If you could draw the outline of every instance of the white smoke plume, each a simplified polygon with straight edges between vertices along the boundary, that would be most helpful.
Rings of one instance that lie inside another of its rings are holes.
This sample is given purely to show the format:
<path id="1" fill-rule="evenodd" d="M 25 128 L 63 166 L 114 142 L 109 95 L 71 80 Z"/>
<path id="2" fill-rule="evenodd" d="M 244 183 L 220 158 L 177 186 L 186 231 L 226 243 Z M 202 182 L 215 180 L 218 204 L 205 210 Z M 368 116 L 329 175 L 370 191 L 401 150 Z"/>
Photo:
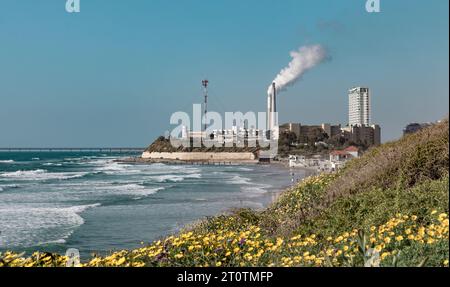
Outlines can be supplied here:
<path id="1" fill-rule="evenodd" d="M 280 71 L 280 72 L 273 81 L 276 85 L 277 91 L 281 91 L 286 89 L 289 86 L 294 84 L 301 79 L 305 72 L 311 69 L 317 65 L 321 63 L 327 59 L 327 53 L 325 49 L 320 45 L 313 45 L 309 46 L 304 46 L 299 48 L 298 51 L 294 51 L 290 52 L 292 59 L 288 66 Z M 268 89 L 269 96 L 272 92 L 272 85 L 270 85 Z"/>

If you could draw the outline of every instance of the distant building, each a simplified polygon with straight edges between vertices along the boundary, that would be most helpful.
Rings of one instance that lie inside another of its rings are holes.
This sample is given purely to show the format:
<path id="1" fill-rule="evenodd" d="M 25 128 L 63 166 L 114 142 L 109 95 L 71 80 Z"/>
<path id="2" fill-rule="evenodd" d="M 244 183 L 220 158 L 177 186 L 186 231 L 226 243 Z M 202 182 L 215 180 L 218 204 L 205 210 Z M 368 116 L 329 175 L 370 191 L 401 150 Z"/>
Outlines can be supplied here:
<path id="1" fill-rule="evenodd" d="M 362 144 L 367 146 L 380 145 L 381 143 L 381 129 L 379 125 L 366 126 L 348 126 L 342 129 L 344 138 L 348 141 L 358 144 Z"/>
<path id="2" fill-rule="evenodd" d="M 354 146 L 350 146 L 343 150 L 334 150 L 330 152 L 330 161 L 333 162 L 339 162 L 346 161 L 353 158 L 358 158 L 360 155 L 360 150 L 358 147 Z"/>
<path id="3" fill-rule="evenodd" d="M 315 142 L 315 143 L 323 141 L 324 137 L 329 139 L 337 137 L 342 137 L 345 142 L 351 142 L 368 146 L 378 145 L 381 144 L 381 129 L 379 125 L 363 126 L 365 125 L 359 126 L 358 125 L 352 126 L 348 126 L 343 128 L 339 125 L 324 124 L 320 125 L 302 125 L 299 123 L 288 123 L 280 126 L 280 132 L 291 132 L 295 134 L 297 138 L 297 142 L 301 144 L 306 143 Z"/>
<path id="4" fill-rule="evenodd" d="M 354 146 L 350 146 L 343 150 L 334 150 L 330 152 L 329 157 L 329 161 L 331 169 L 332 170 L 337 170 L 343 167 L 347 161 L 348 161 L 354 158 L 358 158 L 360 155 L 360 151 L 358 147 Z"/>
<path id="5" fill-rule="evenodd" d="M 360 154 L 360 149 L 358 147 L 354 146 L 350 146 L 344 149 L 344 151 L 345 151 L 351 155 L 355 158 L 358 158 Z"/>
<path id="6" fill-rule="evenodd" d="M 333 137 L 341 133 L 341 125 L 332 125 L 327 123 L 319 125 L 303 125 L 299 123 L 288 123 L 280 126 L 280 132 L 291 132 L 295 134 L 297 138 L 297 143 L 305 143 L 312 142 L 321 141 L 325 135 L 329 138 Z"/>
<path id="7" fill-rule="evenodd" d="M 322 129 L 328 136 L 328 138 L 331 138 L 341 134 L 341 125 L 332 125 L 328 123 L 323 123 L 321 127 L 322 127 Z"/>
<path id="8" fill-rule="evenodd" d="M 330 162 L 341 162 L 349 160 L 353 158 L 352 154 L 349 153 L 349 152 L 342 150 L 335 150 L 330 152 Z"/>
<path id="9" fill-rule="evenodd" d="M 353 126 L 355 125 L 362 126 L 362 125 L 366 126 L 370 126 L 370 94 L 368 88 L 358 87 L 350 89 L 348 94 L 349 100 L 349 126 Z"/>
<path id="10" fill-rule="evenodd" d="M 428 127 L 432 125 L 432 123 L 409 123 L 403 130 L 403 134 L 405 135 L 415 133 L 424 128 Z"/>
<path id="11" fill-rule="evenodd" d="M 280 126 L 280 132 L 291 132 L 295 134 L 297 138 L 297 142 L 301 144 L 310 142 L 319 143 L 327 139 L 338 139 L 340 143 L 351 142 L 358 145 L 363 145 L 367 147 L 381 144 L 381 127 L 376 124 L 371 124 L 371 119 L 370 92 L 368 87 L 355 87 L 348 91 L 349 104 L 348 117 L 349 122 L 347 127 L 341 127 L 341 125 L 333 125 L 326 123 L 319 125 L 303 125 L 299 123 L 288 123 Z"/>
<path id="12" fill-rule="evenodd" d="M 358 144 L 362 144 L 368 146 L 377 145 L 381 145 L 381 129 L 379 125 L 375 124 L 370 125 L 371 119 L 370 92 L 368 87 L 356 87 L 349 90 L 349 115 L 348 113 L 349 121 L 348 126 L 342 129 L 343 135 L 346 140 L 351 141 Z"/>

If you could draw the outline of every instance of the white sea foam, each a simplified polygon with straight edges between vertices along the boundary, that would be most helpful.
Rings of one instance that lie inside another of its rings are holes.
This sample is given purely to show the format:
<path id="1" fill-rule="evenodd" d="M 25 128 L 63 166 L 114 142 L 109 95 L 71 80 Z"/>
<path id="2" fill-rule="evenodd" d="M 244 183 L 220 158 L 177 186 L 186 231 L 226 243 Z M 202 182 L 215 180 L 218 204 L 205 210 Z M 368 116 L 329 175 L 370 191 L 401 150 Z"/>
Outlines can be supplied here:
<path id="1" fill-rule="evenodd" d="M 113 185 L 107 185 L 93 186 L 92 188 L 96 190 L 105 191 L 110 191 L 111 194 L 115 194 L 115 195 L 119 194 L 132 195 L 143 197 L 150 196 L 148 195 L 154 194 L 159 191 L 166 189 L 163 187 L 147 187 L 141 184 L 135 183 L 127 183 L 129 184 Z"/>
<path id="2" fill-rule="evenodd" d="M 9 172 L 1 173 L 0 177 L 13 179 L 16 180 L 38 180 L 36 181 L 57 179 L 62 180 L 67 179 L 80 178 L 90 173 L 86 172 L 70 172 L 50 173 L 46 170 L 40 169 L 34 170 L 21 170 L 13 172 Z"/>
<path id="3" fill-rule="evenodd" d="M 240 184 L 244 185 L 251 184 L 251 183 L 249 178 L 242 177 L 237 175 L 231 178 L 231 183 L 234 184 Z"/>
<path id="4" fill-rule="evenodd" d="M 136 174 L 141 172 L 140 170 L 135 168 L 135 166 L 114 162 L 110 160 L 104 161 L 99 161 L 94 161 L 90 163 L 92 164 L 100 166 L 94 169 L 97 171 L 102 172 L 106 174 L 112 175 L 123 174 Z"/>
<path id="5" fill-rule="evenodd" d="M 267 184 L 253 184 L 251 185 L 241 186 L 240 188 L 243 193 L 248 197 L 257 197 L 268 192 L 269 189 L 273 187 L 272 186 Z"/>
<path id="6" fill-rule="evenodd" d="M 258 193 L 258 194 L 262 193 L 266 193 L 268 188 L 272 187 L 270 185 L 256 184 L 257 185 L 241 187 L 241 189 L 243 192 L 250 193 Z"/>
<path id="7" fill-rule="evenodd" d="M 132 199 L 136 200 L 143 199 L 143 198 L 148 197 L 148 196 L 156 193 L 161 190 L 162 190 L 166 189 L 162 187 L 158 187 L 156 188 L 146 188 L 142 190 L 140 190 L 137 194 L 137 196 Z"/>
<path id="8" fill-rule="evenodd" d="M 185 180 L 186 179 L 198 179 L 202 177 L 203 176 L 199 173 L 192 173 L 190 174 L 168 174 L 164 175 L 152 176 L 150 178 L 158 182 L 180 182 Z"/>
<path id="9" fill-rule="evenodd" d="M 63 238 L 55 240 L 53 240 L 42 242 L 38 242 L 36 245 L 38 246 L 54 244 L 64 244 L 68 241 L 66 240 L 69 236 L 71 235 L 67 236 L 67 238 Z"/>
<path id="10" fill-rule="evenodd" d="M 240 167 L 236 169 L 239 169 L 237 170 L 244 171 L 253 171 L 253 169 L 244 167 Z"/>
<path id="11" fill-rule="evenodd" d="M 57 163 L 47 162 L 49 163 L 45 163 L 42 165 L 47 166 L 62 166 L 62 163 Z"/>
<path id="12" fill-rule="evenodd" d="M 15 184 L 8 184 L 6 185 L 0 185 L 0 191 L 5 191 L 9 189 L 12 189 L 19 188 L 19 186 Z"/>
<path id="13" fill-rule="evenodd" d="M 13 163 L 16 161 L 12 160 L 0 160 L 0 164 L 4 164 Z"/>
<path id="14" fill-rule="evenodd" d="M 53 191 L 58 193 L 59 191 L 63 192 L 68 190 L 71 192 L 65 192 L 64 195 L 68 199 L 72 198 L 73 199 L 86 197 L 99 199 L 110 198 L 118 195 L 129 196 L 134 199 L 141 199 L 169 187 L 153 186 L 145 186 L 144 182 L 128 181 L 111 182 L 109 181 L 89 181 L 87 182 L 67 182 L 63 184 L 60 183 L 56 186 L 52 187 Z"/>
<path id="15" fill-rule="evenodd" d="M 44 243 L 47 242 L 61 242 L 69 237 L 75 229 L 85 223 L 80 214 L 90 208 L 101 206 L 97 203 L 94 204 L 64 207 L 40 206 L 36 206 L 24 204 L 4 206 L 0 206 L 0 222 L 2 222 L 2 233 L 0 233 L 0 247 L 9 248 L 16 246 L 26 247 L 36 245 L 36 242 Z"/>

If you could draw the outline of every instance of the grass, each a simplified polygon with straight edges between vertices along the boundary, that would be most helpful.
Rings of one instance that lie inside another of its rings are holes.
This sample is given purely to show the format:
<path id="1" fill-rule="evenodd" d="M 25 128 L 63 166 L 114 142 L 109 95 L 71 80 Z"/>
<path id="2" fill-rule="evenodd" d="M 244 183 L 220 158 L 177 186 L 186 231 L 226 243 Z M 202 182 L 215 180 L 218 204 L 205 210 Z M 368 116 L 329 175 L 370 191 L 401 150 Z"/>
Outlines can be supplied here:
<path id="1" fill-rule="evenodd" d="M 348 163 L 345 168 L 336 175 L 327 176 L 323 184 L 307 184 L 300 189 L 288 190 L 266 213 L 266 224 L 273 234 L 281 234 L 285 235 L 300 230 L 306 230 L 310 232 L 330 230 L 336 232 L 340 231 L 344 228 L 362 228 L 372 223 L 380 223 L 387 220 L 398 212 L 408 212 L 412 214 L 423 214 L 425 210 L 439 208 L 448 212 L 448 198 L 449 140 L 448 120 L 444 120 L 439 124 L 403 138 L 397 141 L 388 143 L 370 150 L 362 157 Z"/>
<path id="2" fill-rule="evenodd" d="M 284 192 L 270 207 L 262 211 L 246 209 L 236 210 L 232 213 L 209 218 L 187 228 L 181 233 L 133 250 L 122 250 L 103 257 L 94 257 L 80 265 L 84 266 L 122 266 L 131 267 L 154 266 L 366 266 L 448 266 L 449 250 L 448 222 L 449 196 L 448 119 L 441 123 L 420 132 L 369 150 L 363 157 L 352 161 L 342 170 L 336 174 L 326 174 L 306 179 L 297 186 Z M 0 266 L 64 266 L 68 259 L 57 254 L 37 253 L 28 256 L 8 252 L 0 256 Z"/>

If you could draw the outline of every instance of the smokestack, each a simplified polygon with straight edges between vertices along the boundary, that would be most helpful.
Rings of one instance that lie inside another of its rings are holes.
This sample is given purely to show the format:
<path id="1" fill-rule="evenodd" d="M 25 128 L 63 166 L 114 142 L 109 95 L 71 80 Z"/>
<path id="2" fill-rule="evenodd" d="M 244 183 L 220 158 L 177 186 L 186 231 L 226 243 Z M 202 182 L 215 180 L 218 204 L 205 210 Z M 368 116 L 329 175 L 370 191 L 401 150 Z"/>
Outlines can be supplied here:
<path id="1" fill-rule="evenodd" d="M 272 101 L 272 93 L 269 92 L 268 94 L 267 103 L 267 112 L 266 116 L 267 120 L 266 125 L 267 130 L 270 130 L 271 128 L 271 119 Z"/>
<path id="2" fill-rule="evenodd" d="M 275 113 L 277 112 L 276 103 L 276 96 L 277 92 L 276 88 L 276 84 L 274 81 L 271 86 L 271 90 L 268 94 L 267 118 L 267 128 L 269 131 L 273 131 L 274 127 L 277 125 L 276 120 Z"/>
<path id="3" fill-rule="evenodd" d="M 272 107 L 271 114 L 271 125 L 270 129 L 273 130 L 274 126 L 276 126 L 277 125 L 275 115 L 276 111 L 277 113 L 276 104 L 276 98 L 277 94 L 276 89 L 276 84 L 274 81 L 272 84 L 272 97 L 271 102 L 272 100 L 271 107 Z"/>

